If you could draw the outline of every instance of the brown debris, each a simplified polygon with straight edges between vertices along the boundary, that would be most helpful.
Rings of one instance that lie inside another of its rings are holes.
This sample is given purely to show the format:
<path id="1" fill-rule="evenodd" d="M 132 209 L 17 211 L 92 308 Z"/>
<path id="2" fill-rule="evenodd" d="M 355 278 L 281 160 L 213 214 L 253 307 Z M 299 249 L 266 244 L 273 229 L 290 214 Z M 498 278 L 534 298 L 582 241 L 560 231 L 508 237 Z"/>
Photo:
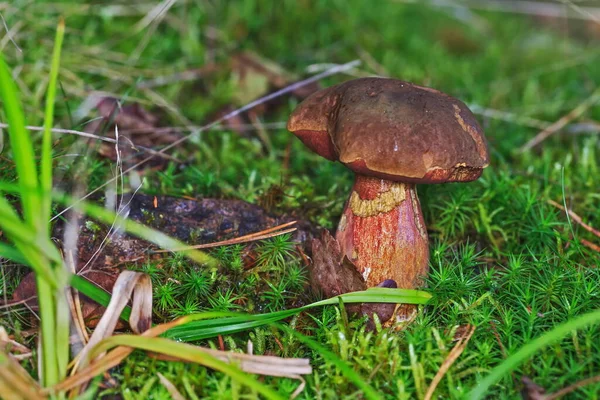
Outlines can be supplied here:
<path id="1" fill-rule="evenodd" d="M 351 292 L 366 290 L 367 286 L 363 278 L 354 265 L 348 258 L 342 255 L 339 243 L 328 231 L 324 229 L 321 239 L 312 239 L 312 246 L 313 262 L 310 271 L 312 290 L 328 298 Z M 365 303 L 361 305 L 348 305 L 347 309 L 352 313 L 358 313 L 368 316 L 367 329 L 372 330 L 375 326 L 372 317 L 376 313 L 381 322 L 385 322 L 393 316 L 396 304 L 392 303 Z M 387 280 L 377 285 L 381 287 L 396 288 L 396 283 L 392 280 Z"/>
<path id="2" fill-rule="evenodd" d="M 234 238 L 263 230 L 295 220 L 286 216 L 278 217 L 270 215 L 263 209 L 257 206 L 240 200 L 204 199 L 198 200 L 136 194 L 129 202 L 129 218 L 161 231 L 188 244 L 209 243 L 229 238 Z M 90 220 L 85 220 L 80 223 L 78 249 L 77 272 L 110 293 L 121 269 L 126 266 L 140 267 L 148 261 L 160 259 L 165 255 L 153 252 L 157 248 L 151 243 L 120 232 L 113 232 L 109 240 L 105 240 L 109 228 Z M 13 294 L 13 302 L 23 302 L 33 309 L 37 309 L 35 279 L 33 274 L 29 274 L 21 282 Z M 87 326 L 93 328 L 104 311 L 103 307 L 82 296 L 82 314 Z M 301 246 L 310 242 L 315 234 L 314 228 L 307 221 L 296 221 L 292 239 Z M 251 244 L 244 252 L 244 263 L 251 264 L 253 255 Z M 60 226 L 54 233 L 54 237 L 62 237 Z M 102 250 L 98 251 L 103 241 Z"/>
<path id="3" fill-rule="evenodd" d="M 286 70 L 280 65 L 253 52 L 245 51 L 232 56 L 231 67 L 231 76 L 239 83 L 238 88 L 241 90 L 237 93 L 241 104 L 245 104 L 270 92 L 281 89 L 299 80 L 300 77 Z M 290 93 L 301 100 L 320 89 L 318 82 L 298 88 Z"/>
<path id="4" fill-rule="evenodd" d="M 328 298 L 351 292 L 365 290 L 366 284 L 363 278 L 351 262 L 347 258 L 342 256 L 340 246 L 336 239 L 326 230 L 322 234 L 322 239 L 313 239 L 312 243 L 313 263 L 310 270 L 311 276 L 311 284 L 314 291 L 322 293 L 324 297 Z"/>

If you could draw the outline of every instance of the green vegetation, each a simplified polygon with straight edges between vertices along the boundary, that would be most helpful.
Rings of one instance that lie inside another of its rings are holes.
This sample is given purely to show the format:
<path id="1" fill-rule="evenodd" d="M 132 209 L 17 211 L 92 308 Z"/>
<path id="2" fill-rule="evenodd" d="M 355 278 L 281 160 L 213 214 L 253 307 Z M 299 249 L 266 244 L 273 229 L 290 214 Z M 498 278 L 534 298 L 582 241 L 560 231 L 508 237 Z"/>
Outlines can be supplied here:
<path id="1" fill-rule="evenodd" d="M 529 151 L 517 151 L 534 135 L 590 98 L 600 83 L 598 37 L 579 20 L 560 20 L 568 31 L 529 16 L 432 7 L 391 1 L 290 1 L 254 0 L 223 2 L 180 0 L 152 20 L 153 3 L 31 2 L 16 0 L 0 7 L 14 43 L 0 33 L 3 58 L 12 69 L 29 126 L 50 124 L 45 104 L 54 103 L 54 126 L 81 130 L 96 114 L 78 115 L 79 106 L 92 90 L 112 93 L 128 103 L 138 102 L 160 117 L 160 126 L 203 125 L 225 105 L 239 105 L 240 91 L 226 64 L 240 50 L 253 51 L 303 77 L 313 65 L 364 60 L 353 75 L 384 74 L 442 90 L 463 100 L 477 113 L 489 140 L 492 162 L 480 180 L 473 183 L 419 186 L 419 195 L 432 242 L 431 271 L 426 288 L 434 296 L 407 328 L 399 332 L 379 328 L 368 333 L 364 319 L 352 319 L 340 306 L 315 309 L 287 320 L 284 326 L 265 326 L 223 337 L 225 347 L 242 353 L 251 339 L 255 354 L 310 358 L 313 370 L 299 399 L 362 398 L 367 389 L 358 387 L 347 371 L 362 377 L 365 385 L 384 398 L 422 398 L 466 324 L 477 326 L 465 349 L 440 382 L 434 395 L 440 398 L 463 398 L 499 364 L 507 368 L 487 394 L 494 398 L 518 398 L 524 374 L 551 392 L 600 373 L 600 330 L 597 317 L 580 317 L 600 307 L 600 253 L 583 244 L 582 239 L 598 244 L 600 240 L 547 201 L 569 207 L 591 226 L 600 227 L 600 140 L 598 134 L 577 134 L 568 126 Z M 289 213 L 325 227 L 334 228 L 352 184 L 350 172 L 309 152 L 283 128 L 268 130 L 269 146 L 252 130 L 245 137 L 227 129 L 194 134 L 190 142 L 168 153 L 185 162 L 185 167 L 173 161 L 162 171 L 146 170 L 141 192 L 178 196 L 236 198 L 267 206 L 274 213 Z M 210 253 L 220 264 L 209 267 L 175 254 L 166 260 L 128 267 L 148 273 L 153 278 L 155 323 L 202 311 L 242 311 L 260 313 L 284 310 L 316 300 L 306 289 L 308 275 L 303 260 L 287 235 L 258 243 L 254 268 L 245 270 L 242 246 L 219 247 Z M 157 360 L 137 351 L 111 372 L 117 387 L 98 388 L 98 394 L 120 394 L 125 398 L 171 398 L 156 376 L 161 372 L 185 397 L 213 399 L 252 397 L 255 392 L 227 374 L 196 365 Z M 75 176 L 87 184 L 86 191 L 99 187 L 116 173 L 114 163 L 76 144 L 83 139 L 60 133 L 49 143 L 47 135 L 34 133 L 35 164 L 42 172 L 41 187 L 47 184 L 49 144 L 53 152 L 54 188 L 73 189 Z M 1 325 L 33 349 L 35 338 L 22 334 L 30 328 L 29 314 L 21 307 L 2 309 Z M 56 27 L 62 15 L 66 28 L 55 100 L 51 102 L 51 63 Z M 0 178 L 3 183 L 17 183 L 19 151 L 5 139 L 0 159 Z M 179 80 L 152 87 L 140 84 L 214 63 L 218 71 L 194 80 Z M 3 263 L 0 278 L 0 292 L 10 298 L 26 269 Z M 262 122 L 284 122 L 298 100 L 284 96 L 279 107 L 259 116 Z M 582 321 L 579 330 L 562 329 L 562 335 L 542 339 L 548 346 L 532 350 L 532 342 L 555 327 L 578 318 Z M 268 377 L 262 381 L 285 397 L 291 395 L 299 384 L 293 379 Z M 570 399 L 598 398 L 599 382 L 572 391 Z M 594 105 L 573 122 L 600 121 L 600 105 Z M 522 349 L 531 351 L 511 369 L 501 362 Z M 45 220 L 29 214 L 35 205 L 21 205 L 24 220 Z M 320 82 L 324 87 L 349 78 L 338 74 Z M 200 342 L 219 349 L 219 341 L 213 336 Z M 13 123 L 8 112 L 0 112 L 0 122 Z M 7 237 L 6 218 L 0 216 Z M 26 366 L 35 372 L 35 361 Z M 51 261 L 56 254 L 43 253 Z"/>

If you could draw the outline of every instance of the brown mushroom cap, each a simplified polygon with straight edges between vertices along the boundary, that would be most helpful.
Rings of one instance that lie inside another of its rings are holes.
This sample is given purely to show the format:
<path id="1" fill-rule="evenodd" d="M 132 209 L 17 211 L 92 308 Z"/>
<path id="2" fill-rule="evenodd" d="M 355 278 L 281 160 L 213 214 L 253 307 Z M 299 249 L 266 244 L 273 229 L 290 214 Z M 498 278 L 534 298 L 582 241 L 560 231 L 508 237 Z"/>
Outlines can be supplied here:
<path id="1" fill-rule="evenodd" d="M 295 109 L 288 122 L 288 129 L 302 140 L 305 145 L 322 156 L 331 160 L 338 160 L 356 173 L 396 181 L 420 183 L 436 183 L 470 181 L 478 178 L 488 163 L 488 152 L 483 132 L 473 115 L 463 102 L 436 90 L 393 79 L 375 78 L 362 78 L 349 81 L 314 93 Z"/>

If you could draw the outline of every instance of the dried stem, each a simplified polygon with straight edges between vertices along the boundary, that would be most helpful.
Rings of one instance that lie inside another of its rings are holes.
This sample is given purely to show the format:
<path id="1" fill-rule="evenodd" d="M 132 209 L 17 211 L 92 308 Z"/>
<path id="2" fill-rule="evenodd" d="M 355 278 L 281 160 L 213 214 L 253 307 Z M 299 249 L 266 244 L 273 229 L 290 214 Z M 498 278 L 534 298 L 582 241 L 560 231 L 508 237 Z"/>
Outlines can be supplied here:
<path id="1" fill-rule="evenodd" d="M 425 395 L 424 400 L 428 400 L 432 399 L 435 390 L 443 377 L 452 365 L 456 360 L 462 353 L 466 347 L 476 328 L 475 326 L 471 326 L 466 335 L 461 338 L 449 353 L 436 374 L 431 383 Z"/>

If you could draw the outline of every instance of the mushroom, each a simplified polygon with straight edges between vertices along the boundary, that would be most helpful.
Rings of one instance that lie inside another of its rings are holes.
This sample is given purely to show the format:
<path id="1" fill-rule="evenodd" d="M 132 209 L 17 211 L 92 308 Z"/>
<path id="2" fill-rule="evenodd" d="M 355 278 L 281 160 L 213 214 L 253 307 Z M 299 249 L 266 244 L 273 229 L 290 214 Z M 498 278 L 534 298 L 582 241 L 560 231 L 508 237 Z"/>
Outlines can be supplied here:
<path id="1" fill-rule="evenodd" d="M 301 103 L 290 116 L 287 127 L 311 150 L 332 161 L 339 161 L 355 173 L 355 182 L 339 223 L 336 236 L 342 251 L 354 264 L 370 288 L 387 279 L 395 280 L 399 288 L 413 288 L 422 286 L 422 279 L 428 272 L 428 237 L 415 185 L 451 182 L 465 182 L 477 179 L 488 164 L 488 151 L 483 132 L 473 115 L 463 102 L 436 90 L 393 79 L 375 78 L 362 78 L 348 81 L 316 92 Z"/>

